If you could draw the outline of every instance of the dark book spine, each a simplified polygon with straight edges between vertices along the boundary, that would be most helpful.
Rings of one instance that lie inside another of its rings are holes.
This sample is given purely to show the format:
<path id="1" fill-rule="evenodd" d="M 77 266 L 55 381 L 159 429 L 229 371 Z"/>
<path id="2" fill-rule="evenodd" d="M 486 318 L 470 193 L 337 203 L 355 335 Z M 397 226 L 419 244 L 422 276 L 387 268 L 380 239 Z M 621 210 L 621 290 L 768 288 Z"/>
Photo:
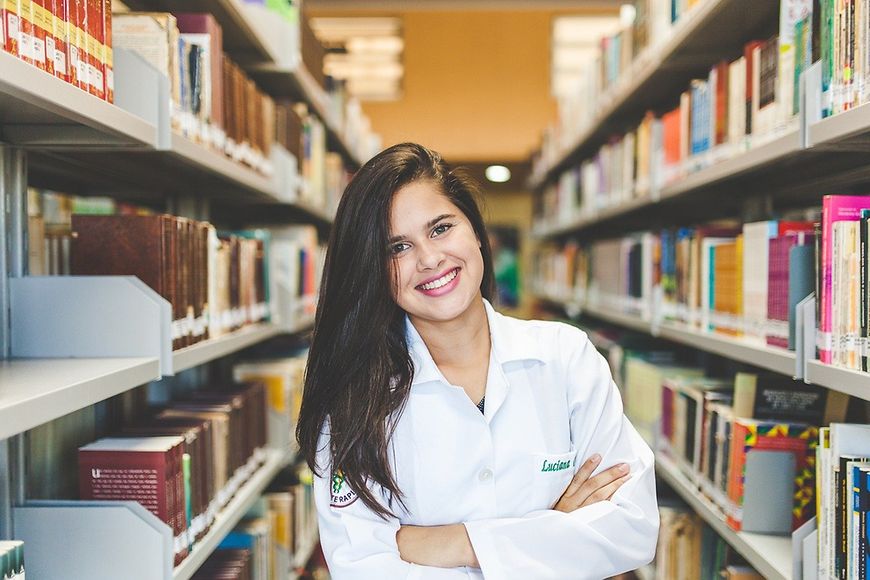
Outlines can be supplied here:
<path id="1" fill-rule="evenodd" d="M 867 347 L 868 327 L 868 307 L 867 292 L 868 258 L 867 246 L 868 240 L 868 220 L 870 220 L 870 211 L 862 210 L 861 214 L 860 229 L 860 332 L 859 351 L 862 371 L 868 371 Z"/>

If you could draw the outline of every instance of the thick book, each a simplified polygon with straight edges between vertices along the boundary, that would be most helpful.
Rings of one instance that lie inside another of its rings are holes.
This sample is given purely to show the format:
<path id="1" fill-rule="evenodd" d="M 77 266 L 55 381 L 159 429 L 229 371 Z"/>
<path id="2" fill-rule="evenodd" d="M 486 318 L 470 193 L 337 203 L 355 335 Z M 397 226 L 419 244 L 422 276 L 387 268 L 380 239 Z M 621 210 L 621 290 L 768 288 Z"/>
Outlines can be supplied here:
<path id="1" fill-rule="evenodd" d="M 224 108 L 223 42 L 222 29 L 213 16 L 207 13 L 176 13 L 175 15 L 179 32 L 186 42 L 199 46 L 202 51 L 202 63 L 209 74 L 202 76 L 205 80 L 202 93 L 203 109 L 208 112 L 207 121 L 220 127 L 224 127 Z"/>
<path id="2" fill-rule="evenodd" d="M 834 343 L 833 330 L 834 289 L 832 285 L 833 281 L 834 224 L 843 221 L 851 221 L 860 220 L 860 210 L 870 208 L 870 196 L 826 195 L 823 199 L 821 248 L 820 297 L 820 317 L 817 336 L 818 340 L 819 359 L 824 363 L 833 364 Z"/>
<path id="3" fill-rule="evenodd" d="M 764 331 L 768 316 L 769 271 L 771 266 L 769 256 L 770 240 L 776 236 L 778 231 L 778 224 L 774 219 L 760 222 L 747 223 L 743 225 L 743 263 L 744 271 L 742 277 L 742 308 L 746 334 L 753 337 L 759 337 L 764 336 Z"/>
<path id="4" fill-rule="evenodd" d="M 814 515 L 815 503 L 814 497 L 815 459 L 815 449 L 818 437 L 818 427 L 797 422 L 755 420 L 735 417 L 733 424 L 732 443 L 730 453 L 728 484 L 728 497 L 731 503 L 727 516 L 727 524 L 736 531 L 742 531 L 743 507 L 747 494 L 756 493 L 756 490 L 745 486 L 747 455 L 754 450 L 766 450 L 792 453 L 795 459 L 794 492 L 792 497 L 785 496 L 781 500 L 792 504 L 792 532 Z"/>
<path id="5" fill-rule="evenodd" d="M 182 519 L 184 499 L 179 493 L 179 481 L 183 476 L 181 463 L 183 438 L 174 436 L 164 437 L 120 438 L 104 438 L 79 448 L 79 486 L 81 499 L 136 501 L 170 526 L 176 539 L 176 566 L 187 554 L 187 544 L 179 540 L 186 532 L 186 522 Z"/>

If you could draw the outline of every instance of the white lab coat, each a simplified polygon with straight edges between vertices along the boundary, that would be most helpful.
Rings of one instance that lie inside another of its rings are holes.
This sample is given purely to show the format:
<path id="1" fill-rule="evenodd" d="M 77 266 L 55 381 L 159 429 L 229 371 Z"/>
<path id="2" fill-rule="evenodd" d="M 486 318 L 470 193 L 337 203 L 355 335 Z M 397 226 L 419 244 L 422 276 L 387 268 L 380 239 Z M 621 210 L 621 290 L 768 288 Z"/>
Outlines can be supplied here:
<path id="1" fill-rule="evenodd" d="M 581 330 L 562 323 L 518 320 L 500 315 L 486 302 L 492 345 L 483 416 L 461 387 L 450 385 L 440 372 L 415 328 L 408 321 L 407 334 L 415 369 L 410 397 L 392 438 L 394 473 L 408 509 L 394 503 L 391 509 L 397 517 L 384 521 L 354 497 L 347 486 L 331 489 L 328 433 L 322 437 L 318 465 L 327 469 L 314 483 L 321 541 L 331 574 L 334 579 L 558 579 L 599 579 L 637 568 L 653 560 L 659 523 L 655 492 L 653 454 L 623 414 L 622 402 L 607 365 Z M 395 538 L 399 525 L 440 525 L 464 523 L 481 568 L 436 568 L 410 564 L 400 559 Z M 629 463 L 632 476 L 611 499 L 565 513 L 551 509 L 581 464 L 596 452 L 604 457 L 598 471 L 622 462 Z M 380 488 L 376 495 L 387 505 Z"/>

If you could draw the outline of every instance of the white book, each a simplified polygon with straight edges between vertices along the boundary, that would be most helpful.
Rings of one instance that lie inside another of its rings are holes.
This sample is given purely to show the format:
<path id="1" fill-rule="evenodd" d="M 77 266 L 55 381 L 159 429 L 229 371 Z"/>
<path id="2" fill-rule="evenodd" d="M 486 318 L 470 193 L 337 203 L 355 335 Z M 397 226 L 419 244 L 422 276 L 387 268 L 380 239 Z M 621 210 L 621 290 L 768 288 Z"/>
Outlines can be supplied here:
<path id="1" fill-rule="evenodd" d="M 728 142 L 734 144 L 738 143 L 745 137 L 746 117 L 746 106 L 745 102 L 746 84 L 746 57 L 740 57 L 729 65 L 728 102 Z"/>
<path id="2" fill-rule="evenodd" d="M 765 324 L 767 320 L 769 254 L 769 240 L 776 237 L 778 224 L 775 220 L 743 224 L 743 267 L 742 286 L 743 308 L 746 335 L 762 339 L 765 335 Z"/>

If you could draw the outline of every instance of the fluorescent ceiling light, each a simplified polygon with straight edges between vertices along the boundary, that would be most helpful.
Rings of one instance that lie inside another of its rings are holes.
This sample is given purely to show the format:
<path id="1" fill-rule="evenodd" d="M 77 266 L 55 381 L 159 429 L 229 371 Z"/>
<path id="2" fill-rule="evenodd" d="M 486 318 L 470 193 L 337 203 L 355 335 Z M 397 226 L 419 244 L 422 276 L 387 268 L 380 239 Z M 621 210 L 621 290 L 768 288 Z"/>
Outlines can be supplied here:
<path id="1" fill-rule="evenodd" d="M 485 175 L 488 180 L 494 183 L 504 183 L 510 180 L 511 176 L 510 170 L 506 167 L 502 165 L 491 165 L 486 168 Z"/>

